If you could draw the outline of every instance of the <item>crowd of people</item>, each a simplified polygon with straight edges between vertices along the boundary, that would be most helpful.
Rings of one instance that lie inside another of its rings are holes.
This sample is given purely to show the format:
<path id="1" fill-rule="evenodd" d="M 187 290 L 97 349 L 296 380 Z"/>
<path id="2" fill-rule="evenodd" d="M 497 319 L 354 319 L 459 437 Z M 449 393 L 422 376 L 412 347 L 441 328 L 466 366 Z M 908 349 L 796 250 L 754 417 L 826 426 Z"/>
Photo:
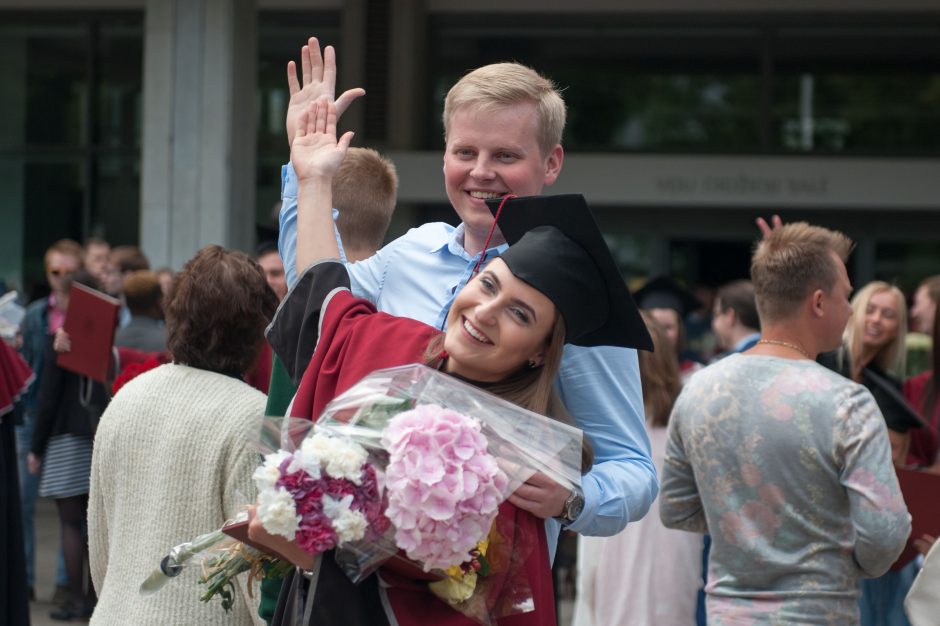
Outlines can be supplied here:
<path id="1" fill-rule="evenodd" d="M 357 87 L 335 97 L 336 53 L 312 37 L 288 66 L 287 136 L 291 159 L 283 168 L 278 241 L 261 243 L 253 257 L 216 246 L 203 247 L 179 272 L 152 269 L 141 250 L 100 240 L 53 242 L 44 257 L 49 294 L 28 305 L 20 334 L 0 352 L 4 532 L 0 546 L 0 623 L 26 624 L 36 584 L 34 515 L 37 495 L 55 499 L 61 526 L 53 619 L 108 624 L 474 624 L 431 594 L 414 573 L 381 569 L 354 586 L 330 552 L 314 556 L 297 542 L 269 533 L 249 506 L 250 538 L 298 566 L 286 578 L 240 579 L 228 613 L 199 601 L 192 569 L 154 597 L 136 591 L 169 547 L 218 527 L 253 503 L 257 432 L 261 415 L 316 419 L 328 402 L 374 369 L 419 362 L 509 401 L 583 431 L 581 483 L 567 488 L 540 471 L 531 475 L 499 508 L 534 547 L 520 561 L 534 600 L 531 610 L 499 618 L 498 624 L 555 625 L 559 583 L 552 580 L 552 563 L 571 563 L 558 539 L 578 535 L 575 625 L 854 624 L 896 626 L 934 624 L 940 586 L 933 519 L 910 518 L 911 503 L 936 498 L 909 475 L 940 476 L 940 315 L 940 276 L 926 278 L 911 295 L 881 280 L 853 287 L 845 267 L 853 244 L 843 233 L 807 224 L 758 221 L 749 278 L 719 286 L 706 303 L 670 277 L 654 277 L 631 296 L 581 195 L 543 195 L 562 173 L 565 102 L 552 82 L 519 63 L 490 64 L 467 73 L 446 94 L 443 184 L 460 224 L 427 223 L 382 246 L 398 192 L 394 165 L 372 149 L 350 147 L 352 133 L 336 134 L 338 119 L 365 92 Z M 109 294 L 120 302 L 109 381 L 98 383 L 60 366 L 56 355 L 71 352 L 71 336 L 63 329 L 75 283 Z M 693 351 L 689 328 L 710 319 L 712 350 Z M 916 345 L 927 358 L 907 358 Z"/>

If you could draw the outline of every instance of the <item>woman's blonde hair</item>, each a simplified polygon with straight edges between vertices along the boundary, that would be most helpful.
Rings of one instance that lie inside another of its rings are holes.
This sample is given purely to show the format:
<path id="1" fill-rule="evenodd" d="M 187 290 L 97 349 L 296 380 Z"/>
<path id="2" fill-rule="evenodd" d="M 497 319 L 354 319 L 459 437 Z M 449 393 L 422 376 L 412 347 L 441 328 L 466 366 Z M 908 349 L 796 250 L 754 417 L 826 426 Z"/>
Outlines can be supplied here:
<path id="1" fill-rule="evenodd" d="M 573 421 L 557 391 L 555 382 L 562 358 L 565 339 L 565 327 L 562 315 L 556 314 L 555 321 L 548 337 L 542 365 L 533 368 L 524 363 L 518 371 L 502 381 L 486 387 L 487 391 L 516 405 L 573 426 Z M 425 353 L 424 364 L 433 367 L 439 366 L 444 355 L 444 342 L 445 334 L 441 334 L 432 339 Z M 591 467 L 594 459 L 592 447 L 585 433 L 582 443 L 582 473 L 586 473 Z"/>
<path id="2" fill-rule="evenodd" d="M 847 346 L 850 356 L 854 361 L 860 353 L 864 331 L 864 321 L 867 308 L 872 297 L 879 293 L 888 292 L 894 296 L 898 310 L 898 322 L 897 335 L 875 355 L 873 362 L 885 371 L 899 376 L 903 375 L 906 363 L 906 350 L 905 339 L 907 332 L 907 309 L 905 296 L 899 288 L 882 281 L 874 281 L 867 284 L 854 295 L 851 301 L 852 315 L 843 333 L 843 343 Z"/>
<path id="3" fill-rule="evenodd" d="M 638 352 L 641 385 L 647 421 L 653 426 L 663 427 L 667 425 L 675 401 L 681 389 L 681 382 L 678 361 L 675 351 L 669 349 L 669 341 L 659 323 L 647 311 L 640 311 L 653 340 L 654 352 L 642 350 Z"/>

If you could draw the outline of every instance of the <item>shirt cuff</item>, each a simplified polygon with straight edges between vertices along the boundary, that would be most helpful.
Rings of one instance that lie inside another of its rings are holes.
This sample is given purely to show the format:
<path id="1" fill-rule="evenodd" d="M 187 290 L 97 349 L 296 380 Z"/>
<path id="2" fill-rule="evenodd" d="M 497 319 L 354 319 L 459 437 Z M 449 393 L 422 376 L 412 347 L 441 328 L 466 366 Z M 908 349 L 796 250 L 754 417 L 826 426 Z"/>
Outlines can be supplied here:
<path id="1" fill-rule="evenodd" d="M 281 198 L 290 197 L 295 198 L 297 195 L 297 179 L 296 174 L 290 162 L 289 162 L 281 167 Z"/>
<path id="2" fill-rule="evenodd" d="M 584 505 L 581 512 L 575 520 L 570 523 L 565 524 L 566 528 L 571 530 L 580 534 L 591 526 L 588 520 L 594 520 L 601 498 L 600 488 L 597 482 L 590 478 L 590 474 L 585 474 L 582 478 L 580 486 L 584 497 Z"/>

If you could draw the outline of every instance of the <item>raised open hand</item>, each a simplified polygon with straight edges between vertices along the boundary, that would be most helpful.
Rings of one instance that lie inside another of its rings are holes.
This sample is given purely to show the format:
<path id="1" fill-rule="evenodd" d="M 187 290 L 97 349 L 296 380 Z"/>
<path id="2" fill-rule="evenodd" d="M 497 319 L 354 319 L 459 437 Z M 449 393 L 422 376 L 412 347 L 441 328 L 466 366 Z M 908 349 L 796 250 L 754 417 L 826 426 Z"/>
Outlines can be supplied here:
<path id="1" fill-rule="evenodd" d="M 291 161 L 299 181 L 312 179 L 332 177 L 342 162 L 354 134 L 351 130 L 336 140 L 337 105 L 325 96 L 311 102 L 298 118 L 297 130 L 291 146 Z"/>
<path id="2" fill-rule="evenodd" d="M 301 76 L 302 84 L 298 81 L 295 61 L 289 61 L 287 67 L 287 77 L 290 95 L 286 117 L 286 126 L 288 142 L 292 147 L 294 137 L 301 114 L 307 110 L 309 105 L 320 97 L 325 97 L 332 101 L 335 99 L 337 120 L 341 116 L 352 102 L 366 93 L 363 88 L 354 88 L 346 91 L 337 99 L 335 98 L 336 68 L 335 51 L 332 46 L 327 46 L 322 57 L 318 40 L 312 36 L 301 50 Z"/>

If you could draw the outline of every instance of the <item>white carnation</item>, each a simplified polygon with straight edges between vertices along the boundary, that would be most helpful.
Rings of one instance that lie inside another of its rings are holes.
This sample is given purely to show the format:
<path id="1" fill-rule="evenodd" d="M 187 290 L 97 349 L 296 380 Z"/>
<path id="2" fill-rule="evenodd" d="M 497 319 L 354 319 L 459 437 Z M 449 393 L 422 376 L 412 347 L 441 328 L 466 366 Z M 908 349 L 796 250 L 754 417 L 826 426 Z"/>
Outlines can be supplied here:
<path id="1" fill-rule="evenodd" d="M 280 477 L 280 472 L 279 468 L 284 459 L 290 456 L 286 451 L 279 450 L 276 452 L 265 456 L 263 464 L 256 469 L 253 475 L 253 478 L 259 492 L 274 489 L 277 481 Z"/>
<path id="2" fill-rule="evenodd" d="M 294 500 L 290 493 L 285 488 L 281 487 L 276 490 L 265 490 L 259 494 L 257 514 L 264 527 L 269 533 L 282 536 L 289 540 L 293 540 L 302 517 L 297 515 Z"/>
<path id="3" fill-rule="evenodd" d="M 337 534 L 339 544 L 362 539 L 365 535 L 368 524 L 366 518 L 361 512 L 350 509 L 353 498 L 352 495 L 347 495 L 338 501 L 328 496 L 323 496 L 323 511 L 330 518 L 334 530 Z"/>
<path id="4" fill-rule="evenodd" d="M 317 433 L 303 442 L 301 449 L 302 454 L 310 454 L 318 458 L 328 474 L 335 478 L 344 478 L 349 480 L 357 486 L 361 484 L 362 467 L 368 457 L 367 451 L 361 446 L 354 442 Z"/>
<path id="5" fill-rule="evenodd" d="M 322 461 L 318 452 L 305 445 L 305 441 L 301 448 L 295 452 L 293 461 L 289 469 L 293 472 L 302 469 L 314 480 L 318 480 L 321 476 L 321 471 Z"/>

